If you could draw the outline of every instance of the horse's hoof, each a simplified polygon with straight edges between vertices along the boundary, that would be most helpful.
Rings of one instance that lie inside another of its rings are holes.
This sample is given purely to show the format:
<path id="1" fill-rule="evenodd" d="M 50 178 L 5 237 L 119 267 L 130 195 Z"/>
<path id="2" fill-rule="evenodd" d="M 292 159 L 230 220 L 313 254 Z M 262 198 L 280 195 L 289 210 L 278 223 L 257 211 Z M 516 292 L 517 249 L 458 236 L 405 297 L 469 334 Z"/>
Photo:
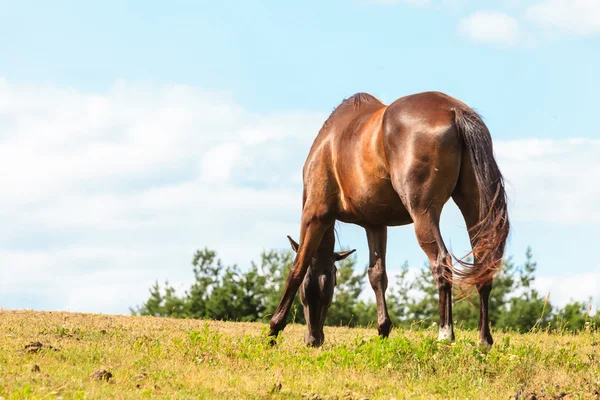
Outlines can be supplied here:
<path id="1" fill-rule="evenodd" d="M 444 327 L 440 327 L 438 337 L 438 341 L 445 341 L 454 342 L 455 338 L 452 326 L 448 326 Z"/>
<path id="2" fill-rule="evenodd" d="M 266 339 L 266 342 L 268 346 L 274 347 L 277 343 L 276 337 L 270 336 L 269 335 Z"/>
<path id="3" fill-rule="evenodd" d="M 383 338 L 387 338 L 391 332 L 392 326 L 391 320 L 387 319 L 382 323 L 378 326 L 378 334 Z"/>
<path id="4" fill-rule="evenodd" d="M 487 339 L 480 339 L 478 344 L 479 348 L 482 353 L 487 353 L 490 351 L 492 347 L 492 343 L 489 343 Z"/>
<path id="5" fill-rule="evenodd" d="M 308 334 L 305 337 L 305 342 L 307 346 L 312 347 L 319 347 L 323 344 L 324 340 L 324 336 L 316 337 L 312 335 Z"/>
<path id="6" fill-rule="evenodd" d="M 277 343 L 277 338 L 280 331 L 281 330 L 277 330 L 271 329 L 268 334 L 267 338 L 266 339 L 267 344 L 271 346 L 275 346 Z"/>

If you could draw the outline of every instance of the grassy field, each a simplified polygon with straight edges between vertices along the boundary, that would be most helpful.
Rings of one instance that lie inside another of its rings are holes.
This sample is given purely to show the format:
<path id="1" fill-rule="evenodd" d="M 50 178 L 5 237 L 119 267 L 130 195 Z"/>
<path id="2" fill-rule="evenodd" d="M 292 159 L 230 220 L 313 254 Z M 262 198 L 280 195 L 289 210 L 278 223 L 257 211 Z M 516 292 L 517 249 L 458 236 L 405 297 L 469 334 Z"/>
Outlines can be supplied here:
<path id="1" fill-rule="evenodd" d="M 539 333 L 521 334 L 495 332 L 496 345 L 489 354 L 483 354 L 475 347 L 476 332 L 457 330 L 457 343 L 452 345 L 435 342 L 436 333 L 433 329 L 394 330 L 389 340 L 379 340 L 374 329 L 327 328 L 325 345 L 317 350 L 303 346 L 304 325 L 289 325 L 275 348 L 267 347 L 263 339 L 268 324 L 222 322 L 48 312 L 0 311 L 0 397 L 6 399 L 33 398 L 120 398 L 205 398 L 209 399 L 266 398 L 303 399 L 478 398 L 505 399 L 600 398 L 599 333 L 586 332 L 575 335 Z"/>

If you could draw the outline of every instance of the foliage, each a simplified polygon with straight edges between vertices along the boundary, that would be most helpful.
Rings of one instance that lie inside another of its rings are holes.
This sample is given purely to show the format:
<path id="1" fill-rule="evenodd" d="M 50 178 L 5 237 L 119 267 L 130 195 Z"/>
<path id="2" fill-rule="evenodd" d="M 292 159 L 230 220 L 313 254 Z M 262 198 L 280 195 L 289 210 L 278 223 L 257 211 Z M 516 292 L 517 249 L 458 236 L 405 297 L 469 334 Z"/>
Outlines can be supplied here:
<path id="1" fill-rule="evenodd" d="M 364 302 L 359 302 L 359 297 L 363 290 L 365 279 L 367 272 L 366 268 L 362 273 L 356 273 L 354 269 L 355 259 L 347 258 L 340 262 L 337 271 L 336 285 L 333 300 L 327 316 L 327 324 L 331 325 L 346 326 L 355 326 L 361 322 L 357 318 L 357 307 L 359 303 L 364 303 L 360 306 L 365 306 Z"/>
<path id="2" fill-rule="evenodd" d="M 150 296 L 146 302 L 131 312 L 136 315 L 167 316 L 181 318 L 208 319 L 242 321 L 267 321 L 276 309 L 283 292 L 288 274 L 293 265 L 294 253 L 290 251 L 266 251 L 262 253 L 259 265 L 253 262 L 245 271 L 235 265 L 225 266 L 214 251 L 204 249 L 196 252 L 192 261 L 194 281 L 190 288 L 181 296 L 177 296 L 173 287 L 167 281 L 162 288 L 156 282 L 150 289 Z M 588 326 L 599 326 L 600 314 L 590 315 L 589 304 L 574 302 L 561 309 L 553 308 L 548 297 L 540 294 L 533 287 L 537 265 L 533 258 L 532 251 L 528 247 L 523 265 L 516 265 L 511 257 L 504 260 L 502 269 L 495 278 L 489 301 L 489 314 L 492 327 L 524 333 L 536 328 L 556 330 L 580 330 Z M 414 279 L 409 278 L 409 269 L 406 262 L 400 269 L 387 293 L 388 310 L 394 325 L 408 327 L 417 323 L 423 326 L 429 326 L 439 321 L 438 300 L 438 291 L 428 266 L 420 270 Z M 328 313 L 326 324 L 336 326 L 374 326 L 377 321 L 377 308 L 373 300 L 364 300 L 365 286 L 370 291 L 366 269 L 357 270 L 355 258 L 350 257 L 337 264 L 337 283 L 332 304 Z M 479 314 L 479 298 L 477 292 L 465 294 L 456 289 L 453 316 L 458 327 L 473 329 L 478 326 Z M 302 306 L 297 295 L 288 320 L 300 323 L 305 323 Z"/>
<path id="3" fill-rule="evenodd" d="M 236 265 L 224 266 L 214 251 L 204 249 L 196 252 L 192 261 L 194 276 L 194 282 L 186 293 L 179 298 L 174 295 L 174 289 L 166 283 L 162 293 L 157 282 L 150 290 L 150 297 L 144 304 L 131 312 L 135 315 L 143 315 L 184 318 L 249 321 L 258 321 L 268 316 L 267 310 L 272 313 L 277 306 L 284 289 L 284 283 L 293 262 L 293 253 L 286 251 L 279 252 L 275 251 L 262 252 L 260 265 L 252 263 L 248 271 L 244 273 Z M 302 310 L 300 302 L 297 297 L 292 310 Z M 302 313 L 294 313 L 297 322 L 305 322 Z"/>

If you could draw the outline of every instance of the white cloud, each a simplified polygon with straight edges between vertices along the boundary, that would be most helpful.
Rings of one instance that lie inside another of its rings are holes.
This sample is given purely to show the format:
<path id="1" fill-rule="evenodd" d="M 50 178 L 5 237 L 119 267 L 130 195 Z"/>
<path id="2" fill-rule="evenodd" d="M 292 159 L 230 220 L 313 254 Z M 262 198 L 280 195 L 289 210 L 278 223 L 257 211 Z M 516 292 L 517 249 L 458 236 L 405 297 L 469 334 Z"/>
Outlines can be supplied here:
<path id="1" fill-rule="evenodd" d="M 586 36 L 600 34 L 600 1 L 596 0 L 543 0 L 526 8 L 526 18 L 531 21 L 545 28 L 569 34 Z"/>
<path id="2" fill-rule="evenodd" d="M 600 2 L 596 0 L 539 0 L 527 6 L 522 0 L 506 0 L 500 6 L 509 6 L 509 9 L 520 8 L 519 15 L 515 18 L 502 11 L 494 10 L 482 10 L 476 11 L 459 21 L 458 30 L 460 34 L 475 43 L 506 47 L 518 45 L 532 47 L 545 40 L 555 38 L 561 33 L 582 36 L 600 35 Z M 366 3 L 380 5 L 394 5 L 405 4 L 420 7 L 451 10 L 455 11 L 464 8 L 468 0 L 362 0 Z M 535 26 L 543 28 L 546 32 L 540 32 Z"/>
<path id="3" fill-rule="evenodd" d="M 301 167 L 309 147 L 325 116 L 317 113 L 297 112 L 268 115 L 251 113 L 238 106 L 227 95 L 179 85 L 154 87 L 118 82 L 105 93 L 91 94 L 66 89 L 15 85 L 0 79 L 0 187 L 4 188 L 0 203 L 0 307 L 16 296 L 46 296 L 49 307 L 96 311 L 125 311 L 145 294 L 149 283 L 157 278 L 188 279 L 190 274 L 189 262 L 194 250 L 205 245 L 223 252 L 229 262 L 245 262 L 257 256 L 261 248 L 277 247 L 295 227 L 300 213 L 299 187 Z M 118 288 L 121 295 L 111 295 Z"/>
<path id="4" fill-rule="evenodd" d="M 541 275 L 534 281 L 534 286 L 544 298 L 550 292 L 550 302 L 554 305 L 564 305 L 572 301 L 579 301 L 587 304 L 588 300 L 592 297 L 593 315 L 599 309 L 600 303 L 600 264 L 595 271 L 567 276 L 557 275 Z"/>
<path id="5" fill-rule="evenodd" d="M 181 283 L 191 280 L 190 260 L 194 251 L 203 246 L 218 250 L 226 262 L 246 263 L 257 257 L 262 249 L 287 245 L 285 234 L 297 235 L 301 204 L 301 169 L 311 144 L 327 114 L 323 113 L 297 112 L 258 115 L 242 108 L 228 95 L 180 85 L 148 86 L 119 82 L 105 92 L 93 94 L 67 89 L 39 86 L 23 86 L 0 80 L 0 224 L 0 306 L 23 307 L 35 303 L 37 308 L 111 312 L 122 312 L 145 299 L 149 285 L 156 279 Z M 500 164 L 511 185 L 513 221 L 547 221 L 568 224 L 599 221 L 600 191 L 592 180 L 600 175 L 600 141 L 580 140 L 495 141 Z M 456 212 L 450 225 L 463 224 Z"/>
<path id="6" fill-rule="evenodd" d="M 234 142 L 231 142 L 213 147 L 205 156 L 202 161 L 202 174 L 201 179 L 206 182 L 211 183 L 221 182 L 229 180 L 232 170 L 239 158 L 241 151 L 241 144 Z"/>
<path id="7" fill-rule="evenodd" d="M 514 18 L 504 13 L 495 11 L 478 11 L 473 13 L 459 22 L 458 27 L 459 33 L 475 43 L 482 44 L 488 44 L 500 46 L 511 46 L 519 43 L 523 36 L 520 29 L 518 21 Z"/>
<path id="8" fill-rule="evenodd" d="M 510 141 L 496 141 L 495 150 L 503 172 L 508 181 L 509 194 L 512 201 L 512 217 L 521 221 L 542 221 L 566 224 L 589 223 L 600 223 L 600 188 L 597 184 L 600 174 L 600 140 L 580 139 L 552 140 L 527 139 Z"/>

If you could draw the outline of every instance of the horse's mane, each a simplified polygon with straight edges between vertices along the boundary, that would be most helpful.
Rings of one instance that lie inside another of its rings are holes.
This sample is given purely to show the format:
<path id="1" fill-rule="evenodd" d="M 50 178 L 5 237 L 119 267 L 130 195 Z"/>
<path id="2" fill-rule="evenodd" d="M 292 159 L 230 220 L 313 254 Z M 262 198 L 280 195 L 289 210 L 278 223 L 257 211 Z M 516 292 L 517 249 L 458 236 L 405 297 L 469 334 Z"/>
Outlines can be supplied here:
<path id="1" fill-rule="evenodd" d="M 359 92 L 345 99 L 336 107 L 328 118 L 323 125 L 323 128 L 329 125 L 329 124 L 333 119 L 335 117 L 341 113 L 349 111 L 357 111 L 362 108 L 374 105 L 384 105 L 381 101 L 372 95 L 364 92 Z"/>
<path id="2" fill-rule="evenodd" d="M 334 112 L 340 109 L 348 106 L 352 106 L 353 110 L 359 110 L 361 107 L 369 105 L 374 103 L 379 104 L 383 104 L 377 98 L 370 94 L 362 92 L 359 92 L 343 100 Z"/>

